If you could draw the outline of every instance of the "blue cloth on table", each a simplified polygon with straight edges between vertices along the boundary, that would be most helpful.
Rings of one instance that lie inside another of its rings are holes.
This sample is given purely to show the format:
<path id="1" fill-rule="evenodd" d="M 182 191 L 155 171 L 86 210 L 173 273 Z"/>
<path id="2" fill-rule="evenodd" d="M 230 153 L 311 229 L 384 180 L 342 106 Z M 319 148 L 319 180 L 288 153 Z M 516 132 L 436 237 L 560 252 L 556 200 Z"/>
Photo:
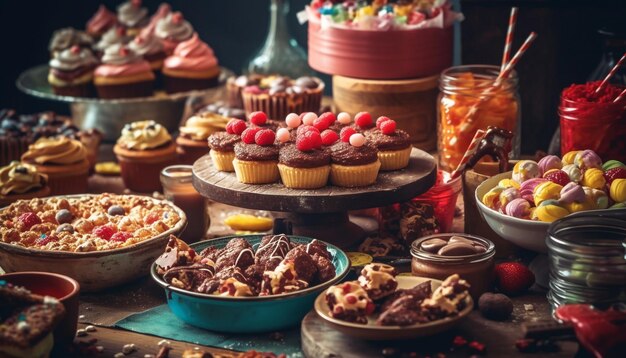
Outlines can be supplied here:
<path id="1" fill-rule="evenodd" d="M 127 317 L 117 322 L 116 327 L 136 332 L 190 343 L 240 351 L 254 350 L 266 352 L 283 353 L 292 358 L 303 357 L 300 346 L 300 329 L 296 328 L 276 333 L 244 334 L 234 334 L 214 332 L 191 326 L 180 320 L 171 312 L 167 305 L 161 305 L 156 307 Z"/>

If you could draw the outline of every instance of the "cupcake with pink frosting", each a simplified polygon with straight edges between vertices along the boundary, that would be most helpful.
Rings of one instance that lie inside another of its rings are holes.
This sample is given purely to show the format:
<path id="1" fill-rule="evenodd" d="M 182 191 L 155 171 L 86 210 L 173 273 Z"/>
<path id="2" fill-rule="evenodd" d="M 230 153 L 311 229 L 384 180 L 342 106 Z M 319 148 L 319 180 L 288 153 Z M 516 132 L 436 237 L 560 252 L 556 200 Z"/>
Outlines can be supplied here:
<path id="1" fill-rule="evenodd" d="M 197 33 L 194 33 L 192 37 L 188 40 L 180 43 L 175 49 L 173 54 L 165 59 L 163 69 L 163 73 L 165 89 L 167 93 L 185 92 L 186 91 L 206 89 L 217 85 L 220 72 L 217 59 L 214 54 L 212 49 L 205 43 L 199 39 Z"/>
<path id="2" fill-rule="evenodd" d="M 127 46 L 121 44 L 117 44 L 107 48 L 102 59 L 102 64 L 96 68 L 94 80 L 99 97 L 108 99 L 117 98 L 145 97 L 152 96 L 155 77 L 149 63 L 138 54 Z"/>
<path id="3" fill-rule="evenodd" d="M 86 24 L 86 32 L 90 35 L 96 39 L 98 39 L 105 33 L 110 29 L 114 27 L 118 24 L 117 20 L 117 16 L 112 11 L 108 10 L 105 6 L 101 4 L 98 9 L 96 13 L 90 18 Z"/>
<path id="4" fill-rule="evenodd" d="M 157 22 L 154 31 L 155 35 L 162 41 L 166 52 L 170 56 L 173 52 L 178 44 L 191 38 L 194 34 L 194 30 L 191 24 L 183 18 L 182 12 L 174 12 L 168 14 Z"/>

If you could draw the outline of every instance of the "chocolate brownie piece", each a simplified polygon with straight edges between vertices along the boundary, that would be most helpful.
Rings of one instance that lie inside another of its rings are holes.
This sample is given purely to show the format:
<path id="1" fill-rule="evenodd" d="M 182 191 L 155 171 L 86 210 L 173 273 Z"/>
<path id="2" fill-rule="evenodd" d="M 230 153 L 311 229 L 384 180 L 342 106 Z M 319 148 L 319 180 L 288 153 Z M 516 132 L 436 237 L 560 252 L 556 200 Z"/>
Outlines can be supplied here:
<path id="1" fill-rule="evenodd" d="M 215 263 L 216 272 L 220 272 L 224 269 L 232 266 L 236 266 L 244 270 L 250 265 L 254 264 L 254 253 L 250 244 L 244 238 L 232 238 L 226 245 L 220 254 Z"/>
<path id="2" fill-rule="evenodd" d="M 413 296 L 414 298 L 423 300 L 431 296 L 432 292 L 431 285 L 431 280 L 419 284 L 409 289 L 399 289 L 387 297 L 386 297 L 384 301 L 380 307 L 381 312 L 385 311 L 398 299 L 405 296 Z"/>
<path id="3" fill-rule="evenodd" d="M 163 279 L 169 284 L 176 287 L 187 290 L 197 291 L 198 287 L 206 280 L 215 276 L 215 268 L 212 264 L 212 262 L 207 262 L 207 264 L 202 264 L 200 263 L 189 266 L 175 267 L 165 272 Z"/>
<path id="4" fill-rule="evenodd" d="M 425 315 L 420 306 L 422 299 L 411 295 L 406 295 L 395 300 L 386 310 L 382 312 L 377 321 L 378 324 L 383 325 L 396 325 L 403 326 L 410 325 L 421 322 L 428 322 L 429 320 Z"/>
<path id="5" fill-rule="evenodd" d="M 264 236 L 255 254 L 255 264 L 264 266 L 267 271 L 274 270 L 280 263 L 291 249 L 291 241 L 286 235 L 282 234 L 278 235 L 268 235 Z"/>
<path id="6" fill-rule="evenodd" d="M 312 257 L 315 264 L 317 268 L 317 277 L 316 282 L 323 283 L 332 279 L 336 276 L 336 269 L 333 263 L 326 257 L 316 253 Z"/>
<path id="7" fill-rule="evenodd" d="M 288 252 L 286 256 L 285 255 L 285 260 L 293 260 L 295 268 L 298 278 L 308 283 L 311 283 L 317 272 L 317 268 L 315 263 L 312 257 L 301 247 L 297 247 Z"/>
<path id="8" fill-rule="evenodd" d="M 368 296 L 365 290 L 355 281 L 349 281 L 339 285 L 331 286 L 326 292 L 326 301 L 330 309 L 329 314 L 334 318 L 350 322 L 365 324 L 367 323 L 367 315 L 371 314 L 375 309 L 375 305 Z"/>
<path id="9" fill-rule="evenodd" d="M 372 263 L 367 265 L 362 269 L 361 274 L 358 279 L 358 281 L 362 287 L 366 290 L 370 298 L 375 301 L 385 297 L 393 293 L 397 287 L 397 282 L 395 278 L 397 274 L 396 270 L 392 266 L 379 263 Z"/>
<path id="10" fill-rule="evenodd" d="M 331 260 L 332 258 L 330 253 L 327 248 L 326 244 L 316 239 L 314 239 L 309 243 L 305 245 L 305 252 L 312 256 L 316 254 L 317 254 L 326 258 L 326 259 Z"/>

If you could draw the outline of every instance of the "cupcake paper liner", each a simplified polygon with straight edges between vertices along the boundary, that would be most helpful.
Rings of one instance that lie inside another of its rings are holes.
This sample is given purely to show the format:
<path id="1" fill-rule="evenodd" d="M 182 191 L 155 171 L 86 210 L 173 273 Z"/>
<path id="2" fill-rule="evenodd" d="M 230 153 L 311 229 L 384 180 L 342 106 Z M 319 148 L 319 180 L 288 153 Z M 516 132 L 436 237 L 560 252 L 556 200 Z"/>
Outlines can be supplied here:
<path id="1" fill-rule="evenodd" d="M 225 172 L 234 172 L 235 170 L 233 163 L 234 158 L 235 160 L 235 155 L 234 151 L 228 152 L 221 152 L 213 150 L 210 150 L 210 156 L 212 159 L 212 161 L 217 170 Z"/>
<path id="2" fill-rule="evenodd" d="M 408 166 L 412 147 L 410 146 L 407 148 L 399 150 L 381 151 L 378 152 L 378 158 L 381 163 L 380 171 L 389 171 L 398 170 L 404 168 Z"/>
<path id="3" fill-rule="evenodd" d="M 176 164 L 176 155 L 163 157 L 161 161 L 145 162 L 141 162 L 138 160 L 128 160 L 125 158 L 118 155 L 117 158 L 120 165 L 121 173 L 122 178 L 126 187 L 131 190 L 137 192 L 149 193 L 162 190 L 162 186 L 160 180 L 160 173 L 162 169 L 168 166 Z"/>
<path id="4" fill-rule="evenodd" d="M 237 86 L 235 83 L 235 77 L 230 77 L 226 83 L 227 101 L 229 107 L 238 108 L 243 108 L 243 103 L 241 91 L 241 87 Z"/>
<path id="5" fill-rule="evenodd" d="M 0 166 L 7 166 L 10 162 L 15 160 L 19 161 L 21 157 L 28 149 L 30 142 L 26 137 L 10 137 L 6 137 L 0 138 Z"/>
<path id="6" fill-rule="evenodd" d="M 381 163 L 378 160 L 370 164 L 351 166 L 347 166 L 335 164 L 331 164 L 330 180 L 333 185 L 343 187 L 353 187 L 366 186 L 375 183 Z"/>
<path id="7" fill-rule="evenodd" d="M 282 164 L 278 164 L 278 168 L 280 173 L 281 179 L 284 185 L 289 188 L 298 189 L 314 189 L 323 187 L 327 184 L 330 171 L 330 165 L 312 168 L 298 168 L 292 167 Z"/>
<path id="8" fill-rule="evenodd" d="M 277 182 L 280 176 L 276 161 L 246 161 L 234 159 L 233 164 L 236 175 L 239 182 L 247 184 L 265 184 Z"/>
<path id="9" fill-rule="evenodd" d="M 318 112 L 321 105 L 322 93 L 323 87 L 303 93 L 297 96 L 283 95 L 277 95 L 271 96 L 265 93 L 259 94 L 255 94 L 247 92 L 242 92 L 243 106 L 247 114 L 257 111 L 262 111 L 266 113 L 270 119 L 280 120 L 284 120 L 289 113 Z"/>
<path id="10" fill-rule="evenodd" d="M 87 165 L 84 170 L 67 172 L 48 172 L 45 170 L 45 166 L 37 166 L 39 172 L 48 175 L 48 185 L 50 189 L 49 195 L 53 196 L 58 195 L 84 194 L 88 192 L 88 184 L 89 168 Z"/>
<path id="11" fill-rule="evenodd" d="M 147 81 L 144 81 L 132 83 L 102 85 L 96 85 L 96 89 L 99 97 L 105 99 L 127 98 L 148 97 L 153 96 L 154 80 Z"/>

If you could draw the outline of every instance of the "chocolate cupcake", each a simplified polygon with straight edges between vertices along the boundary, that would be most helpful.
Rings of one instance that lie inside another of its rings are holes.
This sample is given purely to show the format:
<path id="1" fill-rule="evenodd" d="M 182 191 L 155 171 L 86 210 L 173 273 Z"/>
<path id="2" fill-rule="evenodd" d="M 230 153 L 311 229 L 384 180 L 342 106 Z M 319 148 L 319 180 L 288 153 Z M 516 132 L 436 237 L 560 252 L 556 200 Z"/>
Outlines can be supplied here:
<path id="1" fill-rule="evenodd" d="M 279 152 L 278 146 L 274 144 L 275 139 L 275 135 L 271 130 L 267 129 L 249 128 L 242 133 L 242 141 L 235 144 L 235 158 L 233 162 L 234 169 L 238 180 L 243 183 L 250 184 L 263 184 L 277 182 L 280 176 L 279 171 L 277 166 L 278 162 Z M 268 135 L 262 135 L 261 132 Z"/>
<path id="2" fill-rule="evenodd" d="M 117 8 L 117 14 L 118 22 L 125 27 L 129 36 L 136 36 L 142 28 L 148 25 L 149 21 L 148 11 L 146 7 L 141 7 L 143 1 L 139 0 L 132 0 L 121 4 Z"/>
<path id="3" fill-rule="evenodd" d="M 98 65 L 98 61 L 91 51 L 91 50 L 74 45 L 74 46 L 59 53 L 49 62 L 50 68 L 48 80 L 55 94 L 67 96 L 84 97 L 92 97 L 94 94 L 93 81 L 93 73 L 96 66 Z"/>
<path id="4" fill-rule="evenodd" d="M 102 35 L 110 29 L 118 24 L 117 17 L 114 13 L 107 9 L 106 6 L 101 4 L 98 9 L 96 13 L 90 18 L 86 24 L 86 32 L 95 39 L 99 39 Z"/>
<path id="5" fill-rule="evenodd" d="M 96 68 L 94 81 L 99 97 L 107 99 L 139 97 L 147 97 L 152 95 L 155 76 L 151 68 L 149 63 L 138 54 L 126 46 L 121 44 L 118 44 L 108 47 L 102 59 L 102 64 Z"/>
<path id="6" fill-rule="evenodd" d="M 234 149 L 235 145 L 241 141 L 240 135 L 223 132 L 218 132 L 209 136 L 208 143 L 210 150 L 210 155 L 217 170 L 227 172 L 234 172 L 233 161 L 235 158 L 235 153 Z"/>
<path id="7" fill-rule="evenodd" d="M 165 59 L 163 69 L 163 73 L 165 89 L 167 93 L 173 93 L 207 89 L 216 86 L 218 82 L 220 71 L 217 58 L 215 56 L 212 49 L 205 43 L 199 39 L 197 33 L 196 33 L 188 40 L 180 43 L 175 49 L 172 55 Z"/>
<path id="8" fill-rule="evenodd" d="M 77 30 L 69 27 L 60 29 L 54 32 L 51 38 L 49 45 L 50 56 L 53 57 L 58 53 L 75 45 L 88 48 L 92 46 L 94 42 L 92 37 L 85 32 Z"/>
<path id="9" fill-rule="evenodd" d="M 329 148 L 331 156 L 331 169 L 330 180 L 333 185 L 344 187 L 353 187 L 366 186 L 375 183 L 380 166 L 381 165 L 377 155 L 377 151 L 374 145 L 367 143 L 365 139 L 362 135 L 357 133 L 352 135 L 349 142 L 337 142 Z"/>
<path id="10" fill-rule="evenodd" d="M 410 154 L 412 149 L 410 137 L 405 131 L 396 129 L 395 121 L 389 119 L 380 124 L 378 128 L 370 130 L 365 133 L 366 138 L 378 149 L 378 157 L 381 163 L 381 170 L 388 171 L 401 169 L 409 165 Z"/>
<path id="11" fill-rule="evenodd" d="M 305 151 L 301 150 L 294 144 L 286 144 L 280 148 L 279 155 L 279 162 L 278 167 L 283 184 L 288 188 L 301 189 L 313 189 L 322 187 L 327 184 L 330 171 L 330 154 L 324 150 L 314 149 Z"/>
<path id="12" fill-rule="evenodd" d="M 170 12 L 163 18 L 157 21 L 154 31 L 155 36 L 161 40 L 163 44 L 165 52 L 169 55 L 173 54 L 174 50 L 180 43 L 190 39 L 194 35 L 194 30 L 191 24 L 183 18 L 182 12 Z"/>
<path id="13" fill-rule="evenodd" d="M 257 111 L 262 111 L 268 114 L 268 118 L 283 120 L 289 113 L 318 112 L 320 108 L 322 95 L 323 95 L 324 84 L 320 79 L 312 77 L 301 77 L 295 80 L 279 76 L 269 76 L 261 79 L 258 85 L 254 85 L 248 86 L 242 89 L 242 96 L 244 108 L 248 114 Z"/>

